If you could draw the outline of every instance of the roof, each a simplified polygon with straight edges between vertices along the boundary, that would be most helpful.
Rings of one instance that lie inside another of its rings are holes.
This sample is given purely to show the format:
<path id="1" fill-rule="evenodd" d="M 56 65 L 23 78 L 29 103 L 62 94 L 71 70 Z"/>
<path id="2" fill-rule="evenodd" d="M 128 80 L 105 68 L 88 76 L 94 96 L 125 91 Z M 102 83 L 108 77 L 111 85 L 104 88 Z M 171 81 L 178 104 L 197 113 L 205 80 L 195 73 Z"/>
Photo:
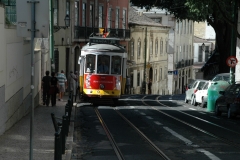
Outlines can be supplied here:
<path id="1" fill-rule="evenodd" d="M 159 23 L 156 23 L 155 21 L 148 17 L 144 14 L 139 14 L 136 9 L 132 8 L 134 7 L 129 7 L 128 18 L 129 25 L 130 24 L 144 25 L 153 26 L 165 27 L 169 27 L 171 26 L 166 26 Z"/>

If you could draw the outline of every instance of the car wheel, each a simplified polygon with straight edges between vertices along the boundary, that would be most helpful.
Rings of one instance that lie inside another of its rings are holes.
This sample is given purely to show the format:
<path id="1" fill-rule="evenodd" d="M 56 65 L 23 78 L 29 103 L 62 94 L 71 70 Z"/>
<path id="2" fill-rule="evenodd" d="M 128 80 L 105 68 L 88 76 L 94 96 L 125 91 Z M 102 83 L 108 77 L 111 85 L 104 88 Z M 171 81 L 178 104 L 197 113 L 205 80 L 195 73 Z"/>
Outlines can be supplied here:
<path id="1" fill-rule="evenodd" d="M 192 96 L 191 103 L 192 105 L 196 106 L 197 105 L 196 101 L 195 96 Z"/>
<path id="2" fill-rule="evenodd" d="M 216 116 L 220 116 L 221 114 L 220 110 L 219 109 L 218 103 L 216 101 L 215 108 L 215 114 Z"/>
<path id="3" fill-rule="evenodd" d="M 205 103 L 202 96 L 202 101 L 200 106 L 203 108 L 205 108 Z"/>
<path id="4" fill-rule="evenodd" d="M 187 96 L 185 96 L 185 101 L 184 99 L 185 103 L 188 103 Z"/>
<path id="5" fill-rule="evenodd" d="M 231 108 L 229 106 L 227 114 L 227 118 L 229 118 L 230 119 L 235 117 L 235 113 L 234 115 L 231 111 Z"/>

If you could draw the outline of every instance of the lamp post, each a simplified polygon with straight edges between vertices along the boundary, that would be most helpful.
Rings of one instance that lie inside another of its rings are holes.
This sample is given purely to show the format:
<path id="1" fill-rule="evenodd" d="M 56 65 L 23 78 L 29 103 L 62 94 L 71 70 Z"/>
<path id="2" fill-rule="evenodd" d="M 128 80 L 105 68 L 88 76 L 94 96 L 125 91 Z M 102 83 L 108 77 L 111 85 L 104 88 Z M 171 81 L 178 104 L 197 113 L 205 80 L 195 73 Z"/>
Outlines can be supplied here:
<path id="1" fill-rule="evenodd" d="M 142 93 L 145 94 L 146 94 L 146 61 L 147 47 L 147 26 L 145 29 L 145 47 L 144 45 L 145 49 L 144 62 L 144 74 L 142 86 Z"/>

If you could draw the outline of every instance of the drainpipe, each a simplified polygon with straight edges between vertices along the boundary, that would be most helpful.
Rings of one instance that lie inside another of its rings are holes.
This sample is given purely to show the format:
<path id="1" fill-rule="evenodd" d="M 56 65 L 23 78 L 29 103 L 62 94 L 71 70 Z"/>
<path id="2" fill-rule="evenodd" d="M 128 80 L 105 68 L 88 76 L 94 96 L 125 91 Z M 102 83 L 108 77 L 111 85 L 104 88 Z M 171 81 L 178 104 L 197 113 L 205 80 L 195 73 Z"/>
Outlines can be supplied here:
<path id="1" fill-rule="evenodd" d="M 50 46 L 49 44 L 50 48 L 50 52 L 51 68 L 51 72 L 55 72 L 55 64 L 54 49 L 54 41 L 53 26 L 53 0 L 49 0 L 49 8 L 50 12 L 49 16 L 50 14 L 49 20 L 50 18 L 50 32 L 49 30 L 50 38 L 49 36 L 50 40 Z"/>

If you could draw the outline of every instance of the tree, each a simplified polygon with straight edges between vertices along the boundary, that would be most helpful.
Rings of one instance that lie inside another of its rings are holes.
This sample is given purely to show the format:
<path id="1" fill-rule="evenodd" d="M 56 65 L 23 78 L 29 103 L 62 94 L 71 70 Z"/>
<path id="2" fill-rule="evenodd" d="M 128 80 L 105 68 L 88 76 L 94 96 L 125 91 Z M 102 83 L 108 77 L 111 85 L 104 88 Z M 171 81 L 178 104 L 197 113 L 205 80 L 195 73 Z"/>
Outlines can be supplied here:
<path id="1" fill-rule="evenodd" d="M 235 44 L 236 48 L 236 37 L 240 38 L 240 35 L 237 30 L 237 16 L 236 7 L 234 13 L 234 6 L 238 7 L 238 0 L 146 0 L 131 0 L 132 4 L 140 7 L 144 7 L 147 9 L 151 9 L 152 7 L 156 7 L 160 9 L 165 9 L 168 13 L 172 14 L 180 21 L 184 19 L 192 20 L 198 22 L 203 21 L 207 21 L 208 24 L 212 26 L 216 33 L 216 46 L 215 50 L 219 53 L 220 59 L 219 72 L 221 73 L 225 72 L 229 72 L 229 68 L 225 62 L 227 57 L 231 55 L 231 44 Z M 236 53 L 233 54 L 236 55 Z"/>

